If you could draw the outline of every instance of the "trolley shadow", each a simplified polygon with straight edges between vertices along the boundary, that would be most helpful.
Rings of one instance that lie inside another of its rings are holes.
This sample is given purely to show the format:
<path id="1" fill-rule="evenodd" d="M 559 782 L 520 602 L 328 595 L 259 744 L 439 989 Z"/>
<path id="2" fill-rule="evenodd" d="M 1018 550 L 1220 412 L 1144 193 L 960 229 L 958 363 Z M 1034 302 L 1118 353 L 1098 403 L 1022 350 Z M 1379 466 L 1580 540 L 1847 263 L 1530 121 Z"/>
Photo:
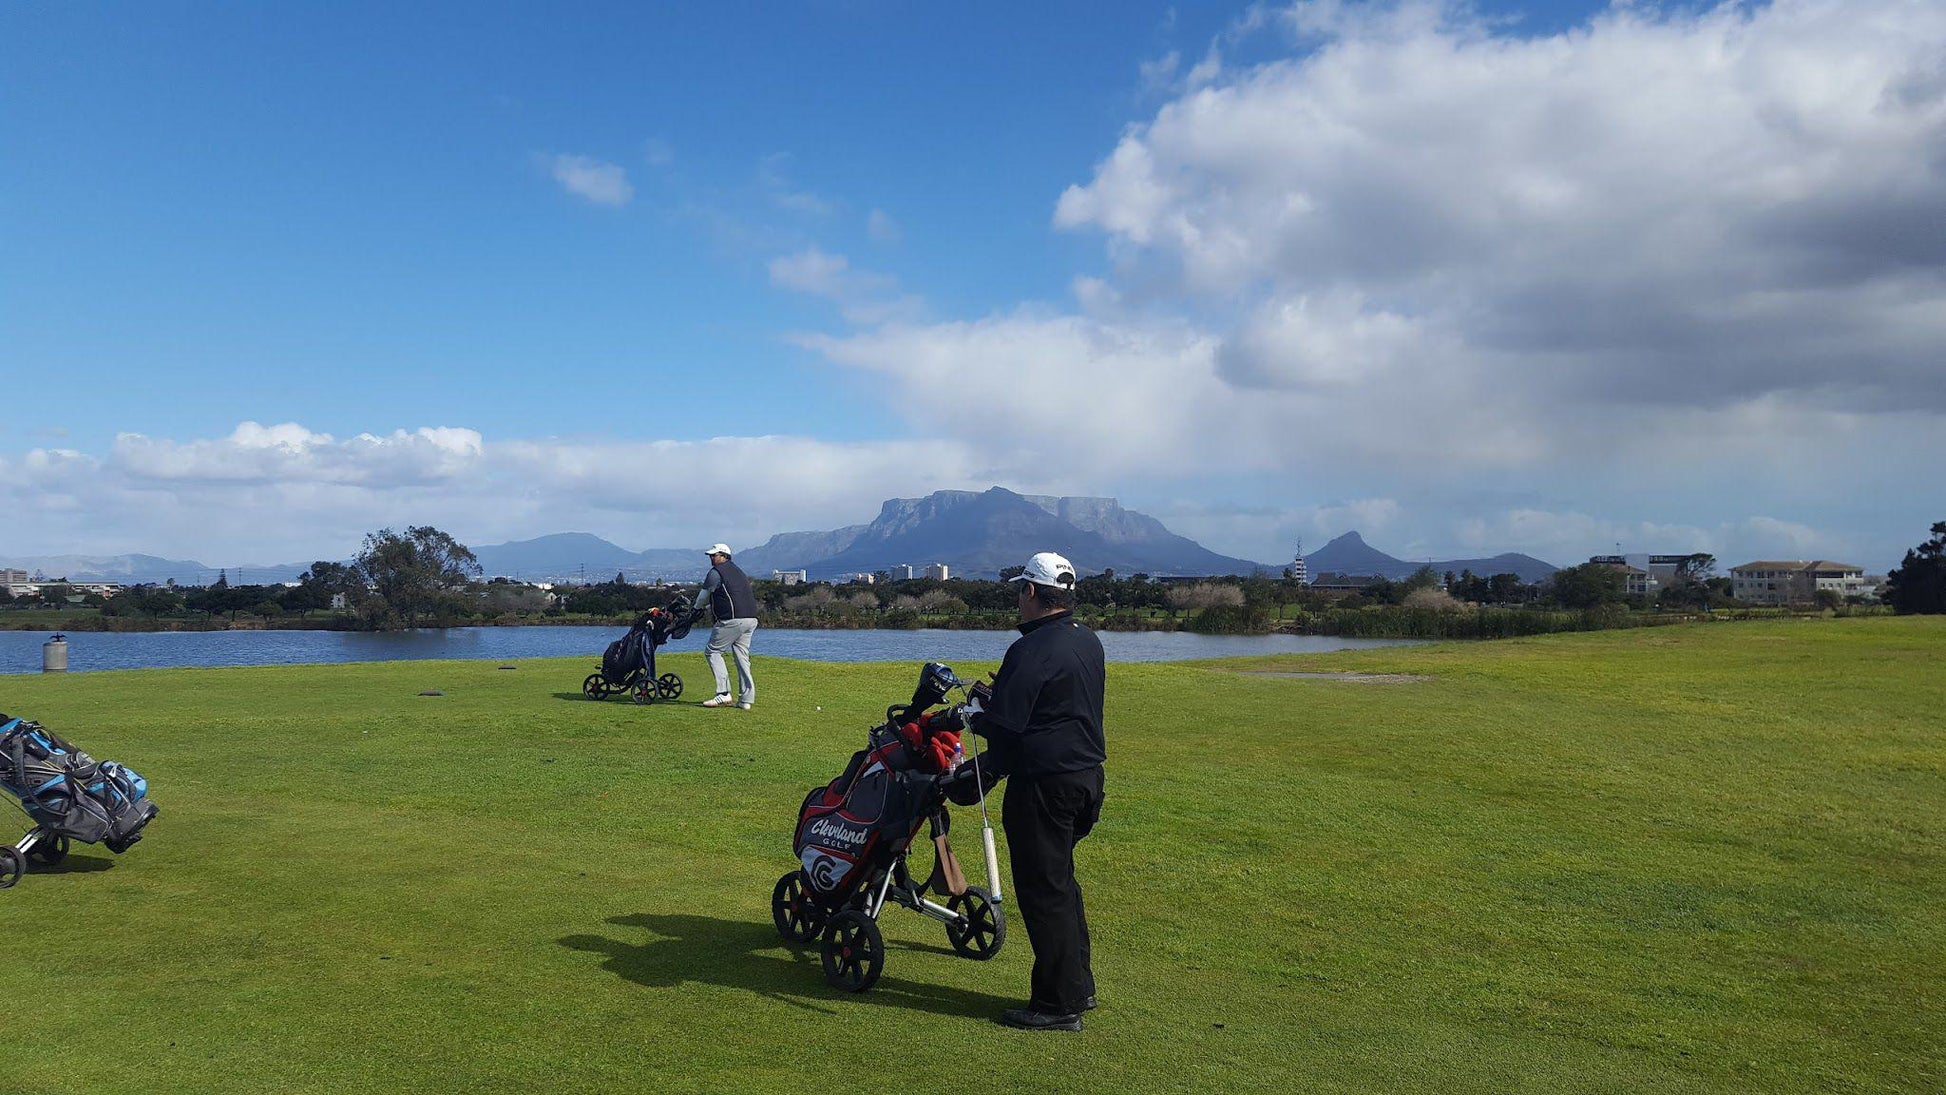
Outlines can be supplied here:
<path id="1" fill-rule="evenodd" d="M 597 935 L 570 935 L 557 941 L 561 947 L 606 956 L 599 968 L 643 987 L 671 989 L 690 982 L 745 990 L 798 1007 L 831 1012 L 817 1001 L 849 1001 L 970 1018 L 991 1019 L 1020 1001 L 989 994 L 889 977 L 882 978 L 873 993 L 850 994 L 831 990 L 806 996 L 807 969 L 814 974 L 820 966 L 814 949 L 792 947 L 780 941 L 773 926 L 765 922 L 744 922 L 690 914 L 640 914 L 608 918 L 607 922 L 621 927 L 645 929 L 660 938 L 639 944 Z"/>
<path id="2" fill-rule="evenodd" d="M 72 874 L 94 873 L 113 869 L 116 864 L 112 858 L 69 854 L 54 864 L 34 862 L 30 865 L 29 872 L 32 876 L 42 876 Z"/>

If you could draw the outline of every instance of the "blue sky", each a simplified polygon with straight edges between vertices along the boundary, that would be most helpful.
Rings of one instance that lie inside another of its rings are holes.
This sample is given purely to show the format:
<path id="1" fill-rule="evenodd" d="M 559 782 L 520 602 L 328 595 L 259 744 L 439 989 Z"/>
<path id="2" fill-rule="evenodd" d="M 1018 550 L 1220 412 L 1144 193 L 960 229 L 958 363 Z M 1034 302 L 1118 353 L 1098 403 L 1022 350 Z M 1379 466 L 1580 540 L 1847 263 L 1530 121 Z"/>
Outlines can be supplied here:
<path id="1" fill-rule="evenodd" d="M 1876 570 L 1921 537 L 1940 501 L 1859 487 L 1899 448 L 1942 441 L 1940 367 L 1922 350 L 1939 331 L 1941 246 L 1871 225 L 1940 211 L 1939 17 L 1918 0 L 1789 0 L 1773 5 L 1347 3 L 1279 5 L 460 5 L 0 5 L 0 368 L 12 388 L 59 389 L 0 422 L 0 469 L 20 553 L 137 551 L 260 561 L 342 552 L 379 524 L 433 521 L 479 543 L 579 528 L 640 548 L 864 521 L 881 498 L 950 486 L 1116 495 L 1223 551 L 1270 559 L 1349 527 L 1402 556 L 1524 549 L 1561 562 L 1597 549 L 1852 556 Z"/>
<path id="2" fill-rule="evenodd" d="M 1135 68 L 1178 37 L 1207 38 L 1224 17 L 1172 24 L 1165 5 L 1098 5 L 1051 17 L 1037 7 L 918 15 L 906 4 L 802 5 L 37 5 L 7 11 L 6 207 L 10 358 L 54 373 L 85 376 L 137 397 L 112 417 L 78 413 L 53 421 L 80 444 L 103 444 L 121 430 L 202 437 L 250 418 L 352 433 L 456 417 L 492 433 L 699 437 L 804 430 L 842 438 L 878 429 L 779 336 L 833 323 L 828 310 L 769 285 L 764 264 L 782 250 L 810 245 L 865 255 L 951 313 L 980 313 L 1025 298 L 1064 296 L 1070 272 L 1099 264 L 1091 246 L 1048 231 L 1050 206 L 1139 108 Z M 623 208 L 594 205 L 560 190 L 540 159 L 578 154 L 625 168 L 636 197 Z M 867 228 L 873 209 L 896 225 L 897 244 L 873 242 Z M 734 414 L 705 409 L 723 387 L 735 388 Z M 631 415 L 612 402 L 625 388 L 644 397 Z"/>

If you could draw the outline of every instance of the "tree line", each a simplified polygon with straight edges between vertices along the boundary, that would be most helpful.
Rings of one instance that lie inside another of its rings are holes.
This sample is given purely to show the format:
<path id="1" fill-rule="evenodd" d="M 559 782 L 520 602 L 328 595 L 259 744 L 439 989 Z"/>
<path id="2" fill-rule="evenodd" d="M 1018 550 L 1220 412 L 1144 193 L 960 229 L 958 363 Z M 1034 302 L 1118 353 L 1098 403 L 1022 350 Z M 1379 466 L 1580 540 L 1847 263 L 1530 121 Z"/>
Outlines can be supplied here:
<path id="1" fill-rule="evenodd" d="M 1525 583 L 1515 574 L 1436 573 L 1428 566 L 1403 579 L 1369 578 L 1355 590 L 1323 590 L 1291 576 L 1214 577 L 1190 582 L 1159 581 L 1145 573 L 1119 576 L 1112 568 L 1077 581 L 1077 611 L 1086 616 L 1130 621 L 1159 614 L 1205 631 L 1260 631 L 1287 622 L 1344 634 L 1391 634 L 1397 625 L 1419 634 L 1523 634 L 1613 624 L 1629 611 L 1682 612 L 1736 607 L 1729 578 L 1716 575 L 1713 555 L 1687 557 L 1653 595 L 1630 594 L 1623 570 L 1593 562 L 1559 570 L 1541 583 Z M 82 600 L 108 617 L 276 617 L 332 611 L 345 626 L 376 630 L 538 616 L 622 617 L 689 598 L 689 587 L 636 584 L 618 573 L 612 581 L 557 587 L 554 593 L 500 577 L 484 583 L 475 553 L 448 534 L 429 525 L 370 532 L 351 562 L 316 561 L 294 585 L 233 585 L 224 577 L 204 588 L 138 584 L 111 598 L 86 593 Z M 873 626 L 917 626 L 921 620 L 954 617 L 983 625 L 1006 626 L 1017 604 L 1013 567 L 994 580 L 921 578 L 836 584 L 753 580 L 762 616 L 783 620 L 869 618 Z M 1946 520 L 1889 575 L 1884 598 L 1898 612 L 1946 613 Z M 0 605 L 23 602 L 66 607 L 77 594 L 69 584 L 51 582 L 34 598 L 17 599 L 0 588 Z M 1820 590 L 1820 605 L 1837 608 L 1843 598 Z M 1452 622 L 1454 613 L 1477 613 L 1464 628 Z"/>

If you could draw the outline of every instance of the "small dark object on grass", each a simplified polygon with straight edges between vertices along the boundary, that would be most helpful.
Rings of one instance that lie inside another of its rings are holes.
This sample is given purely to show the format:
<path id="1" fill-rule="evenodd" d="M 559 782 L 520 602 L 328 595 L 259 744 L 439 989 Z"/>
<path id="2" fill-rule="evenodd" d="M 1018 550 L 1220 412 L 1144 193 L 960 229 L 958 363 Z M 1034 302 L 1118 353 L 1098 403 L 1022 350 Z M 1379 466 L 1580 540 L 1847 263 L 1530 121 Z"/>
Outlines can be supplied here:
<path id="1" fill-rule="evenodd" d="M 435 690 L 424 690 L 417 694 L 421 696 L 431 696 L 436 697 L 444 695 L 443 691 Z"/>
<path id="2" fill-rule="evenodd" d="M 514 665 L 503 665 L 498 665 L 497 669 L 502 670 L 513 670 L 519 668 Z"/>

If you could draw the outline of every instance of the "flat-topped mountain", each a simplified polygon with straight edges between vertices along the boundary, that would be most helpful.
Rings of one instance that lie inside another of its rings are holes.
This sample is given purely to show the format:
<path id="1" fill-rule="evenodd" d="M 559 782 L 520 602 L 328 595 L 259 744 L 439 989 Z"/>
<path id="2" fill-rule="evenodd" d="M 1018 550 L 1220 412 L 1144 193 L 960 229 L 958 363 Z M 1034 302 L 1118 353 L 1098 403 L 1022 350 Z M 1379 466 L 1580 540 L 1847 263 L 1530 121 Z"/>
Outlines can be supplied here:
<path id="1" fill-rule="evenodd" d="M 1051 550 L 1067 556 L 1084 575 L 1112 568 L 1121 574 L 1248 574 L 1269 568 L 1253 561 L 1220 555 L 1172 532 L 1152 517 L 1125 509 L 1113 498 L 1032 496 L 995 487 L 983 492 L 943 490 L 921 498 L 888 499 L 873 522 L 825 533 L 803 532 L 783 534 L 738 556 L 739 563 L 752 575 L 779 569 L 805 569 L 813 578 L 875 572 L 899 565 L 946 564 L 956 576 L 993 577 L 1004 567 L 1018 566 L 1036 551 Z"/>

